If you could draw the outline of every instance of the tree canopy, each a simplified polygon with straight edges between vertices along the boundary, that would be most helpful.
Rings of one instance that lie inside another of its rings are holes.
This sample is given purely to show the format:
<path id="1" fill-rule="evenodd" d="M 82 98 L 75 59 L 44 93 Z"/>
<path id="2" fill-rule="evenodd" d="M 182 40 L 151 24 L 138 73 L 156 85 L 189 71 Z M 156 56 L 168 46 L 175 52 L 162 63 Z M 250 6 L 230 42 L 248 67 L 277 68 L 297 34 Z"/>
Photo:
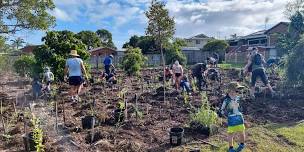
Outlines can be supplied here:
<path id="1" fill-rule="evenodd" d="M 104 29 L 100 29 L 96 31 L 96 33 L 100 39 L 101 45 L 107 47 L 112 48 L 116 48 L 112 40 L 112 35 L 108 30 Z"/>
<path id="2" fill-rule="evenodd" d="M 205 51 L 216 52 L 220 53 L 218 52 L 224 52 L 227 48 L 229 45 L 226 41 L 222 40 L 212 40 L 208 41 L 206 45 L 205 45 L 203 49 Z"/>
<path id="3" fill-rule="evenodd" d="M 76 37 L 79 39 L 86 45 L 88 50 L 98 47 L 102 46 L 101 40 L 99 36 L 94 32 L 90 31 L 82 31 L 78 33 L 77 32 Z"/>
<path id="4" fill-rule="evenodd" d="M 49 11 L 54 9 L 56 7 L 55 6 L 52 0 L 2 0 L 0 3 L 1 16 L 0 27 L 0 33 L 7 33 L 7 34 L 16 32 L 24 29 L 31 30 L 45 30 L 54 25 L 55 23 L 55 17 L 51 15 L 50 15 Z"/>
<path id="5" fill-rule="evenodd" d="M 144 64 L 146 59 L 143 55 L 140 49 L 141 48 L 136 48 L 128 47 L 125 56 L 123 58 L 122 63 L 121 63 L 124 70 L 128 75 L 137 75 L 139 71 L 140 71 Z"/>
<path id="6" fill-rule="evenodd" d="M 152 38 L 154 37 L 148 36 L 139 36 L 135 35 L 130 38 L 129 42 L 128 42 L 123 45 L 123 48 L 126 48 L 131 47 L 136 48 L 136 47 L 140 48 L 143 54 L 146 54 L 150 52 L 155 52 L 156 50 L 156 44 L 154 39 Z"/>
<path id="7" fill-rule="evenodd" d="M 186 46 L 186 42 L 185 41 L 180 39 L 176 39 L 172 44 L 169 44 L 169 46 L 165 48 L 165 58 L 166 64 L 170 64 L 175 63 L 173 62 L 177 60 L 183 65 L 185 65 L 187 60 L 186 56 L 182 53 L 181 47 Z"/>

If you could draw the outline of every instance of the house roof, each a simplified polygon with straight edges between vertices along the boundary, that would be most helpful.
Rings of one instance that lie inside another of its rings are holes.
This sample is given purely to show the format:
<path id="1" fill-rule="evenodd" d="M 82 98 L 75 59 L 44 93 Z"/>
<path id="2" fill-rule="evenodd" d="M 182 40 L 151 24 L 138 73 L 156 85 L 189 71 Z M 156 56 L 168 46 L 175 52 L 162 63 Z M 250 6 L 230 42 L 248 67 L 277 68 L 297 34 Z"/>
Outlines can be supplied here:
<path id="1" fill-rule="evenodd" d="M 263 35 L 264 35 L 266 31 L 267 30 L 260 30 L 262 31 L 258 31 L 250 34 L 244 37 L 254 36 Z"/>
<path id="2" fill-rule="evenodd" d="M 37 45 L 28 45 L 24 47 L 19 50 L 23 53 L 33 53 L 33 50 L 37 47 L 39 46 Z"/>
<path id="3" fill-rule="evenodd" d="M 267 33 L 278 26 L 282 24 L 283 24 L 287 26 L 290 24 L 287 22 L 279 22 L 279 23 L 269 29 L 265 31 L 265 35 Z"/>
<path id="4" fill-rule="evenodd" d="M 204 34 L 199 34 L 197 35 L 196 35 L 192 37 L 188 38 L 189 39 L 204 39 L 211 38 L 209 37 Z"/>
<path id="5" fill-rule="evenodd" d="M 97 48 L 96 48 L 89 50 L 89 52 L 91 55 L 92 56 L 100 55 L 100 56 L 112 54 L 116 54 L 117 53 L 115 49 L 106 47 L 99 47 Z"/>

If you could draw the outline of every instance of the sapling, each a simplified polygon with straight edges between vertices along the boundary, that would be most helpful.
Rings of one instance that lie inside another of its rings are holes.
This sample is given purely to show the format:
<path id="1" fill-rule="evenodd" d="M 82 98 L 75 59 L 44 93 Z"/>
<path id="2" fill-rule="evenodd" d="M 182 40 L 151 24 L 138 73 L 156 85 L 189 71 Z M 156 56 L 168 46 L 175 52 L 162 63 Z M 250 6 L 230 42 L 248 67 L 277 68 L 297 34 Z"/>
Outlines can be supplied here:
<path id="1" fill-rule="evenodd" d="M 39 119 L 34 116 L 33 117 L 31 121 L 33 125 L 34 129 L 33 127 L 33 138 L 36 145 L 35 146 L 37 152 L 41 152 L 44 151 L 43 138 L 43 131 L 40 127 L 40 126 L 39 122 L 40 123 Z"/>

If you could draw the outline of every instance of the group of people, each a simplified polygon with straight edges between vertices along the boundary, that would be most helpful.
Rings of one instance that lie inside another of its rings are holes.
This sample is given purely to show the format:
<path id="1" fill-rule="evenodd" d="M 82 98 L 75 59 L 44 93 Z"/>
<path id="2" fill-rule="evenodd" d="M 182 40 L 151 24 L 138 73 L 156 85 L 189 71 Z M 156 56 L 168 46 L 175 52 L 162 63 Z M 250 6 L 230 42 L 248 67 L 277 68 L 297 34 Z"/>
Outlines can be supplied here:
<path id="1" fill-rule="evenodd" d="M 226 116 L 228 121 L 228 138 L 229 148 L 228 152 L 239 152 L 243 150 L 245 146 L 245 122 L 242 114 L 239 109 L 240 99 L 238 93 L 240 89 L 244 88 L 244 86 L 240 86 L 237 82 L 230 82 L 227 86 L 227 94 L 220 109 L 219 116 Z M 83 61 L 79 57 L 76 50 L 71 50 L 70 54 L 70 58 L 67 58 L 64 73 L 64 79 L 69 82 L 71 88 L 69 93 L 73 101 L 79 100 L 79 94 L 85 79 L 88 79 L 87 73 Z M 251 77 L 251 84 L 250 95 L 254 98 L 254 89 L 257 78 L 261 78 L 262 82 L 268 87 L 273 95 L 274 92 L 268 81 L 265 69 L 266 62 L 263 56 L 258 52 L 258 48 L 253 48 L 247 58 L 248 61 L 244 69 L 245 73 Z M 220 77 L 219 72 L 216 67 L 217 67 L 218 59 L 214 62 L 215 57 L 211 57 L 204 63 L 198 63 L 193 66 L 191 70 L 192 77 L 196 79 L 198 89 L 201 91 L 203 86 L 208 84 L 206 79 L 210 79 L 216 81 L 220 81 Z M 188 77 L 179 61 L 175 61 L 171 68 L 166 67 L 164 72 L 165 78 L 169 82 L 171 78 L 176 90 L 181 89 L 190 93 L 191 91 L 191 86 Z M 113 54 L 105 58 L 104 63 L 105 72 L 103 72 L 101 78 L 111 83 L 116 83 L 115 72 L 115 68 L 113 64 Z M 43 79 L 47 84 L 45 89 L 49 91 L 51 90 L 51 83 L 54 79 L 54 75 L 50 70 L 50 68 L 45 68 L 44 79 Z M 240 135 L 240 143 L 235 150 L 233 146 L 233 140 L 235 135 Z M 41 90 L 41 84 L 37 83 L 34 83 L 33 91 Z M 38 82 L 36 77 L 34 81 Z"/>

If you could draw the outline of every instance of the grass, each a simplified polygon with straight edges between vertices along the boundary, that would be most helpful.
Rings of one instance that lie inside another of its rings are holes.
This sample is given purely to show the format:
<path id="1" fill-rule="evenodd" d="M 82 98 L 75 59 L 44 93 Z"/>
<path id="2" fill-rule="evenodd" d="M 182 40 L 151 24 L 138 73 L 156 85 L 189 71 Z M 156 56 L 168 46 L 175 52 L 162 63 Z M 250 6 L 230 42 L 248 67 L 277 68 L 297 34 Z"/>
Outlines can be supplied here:
<path id="1" fill-rule="evenodd" d="M 250 128 L 246 129 L 247 138 L 246 147 L 242 152 L 297 152 L 304 151 L 304 123 L 300 123 L 300 124 L 289 126 L 281 124 L 271 124 L 264 126 L 257 126 Z M 226 152 L 228 148 L 228 144 L 226 141 L 226 137 L 225 132 L 224 134 L 213 136 L 206 140 L 220 147 L 219 149 L 212 149 L 211 145 L 202 144 L 198 144 L 189 146 L 177 147 L 172 151 L 180 151 L 189 150 L 195 148 L 200 148 L 204 152 Z M 235 146 L 237 145 L 235 142 Z"/>
<path id="2" fill-rule="evenodd" d="M 241 63 L 221 63 L 223 64 L 218 64 L 218 65 L 221 69 L 225 69 L 238 68 L 244 68 L 245 66 L 245 64 Z"/>

